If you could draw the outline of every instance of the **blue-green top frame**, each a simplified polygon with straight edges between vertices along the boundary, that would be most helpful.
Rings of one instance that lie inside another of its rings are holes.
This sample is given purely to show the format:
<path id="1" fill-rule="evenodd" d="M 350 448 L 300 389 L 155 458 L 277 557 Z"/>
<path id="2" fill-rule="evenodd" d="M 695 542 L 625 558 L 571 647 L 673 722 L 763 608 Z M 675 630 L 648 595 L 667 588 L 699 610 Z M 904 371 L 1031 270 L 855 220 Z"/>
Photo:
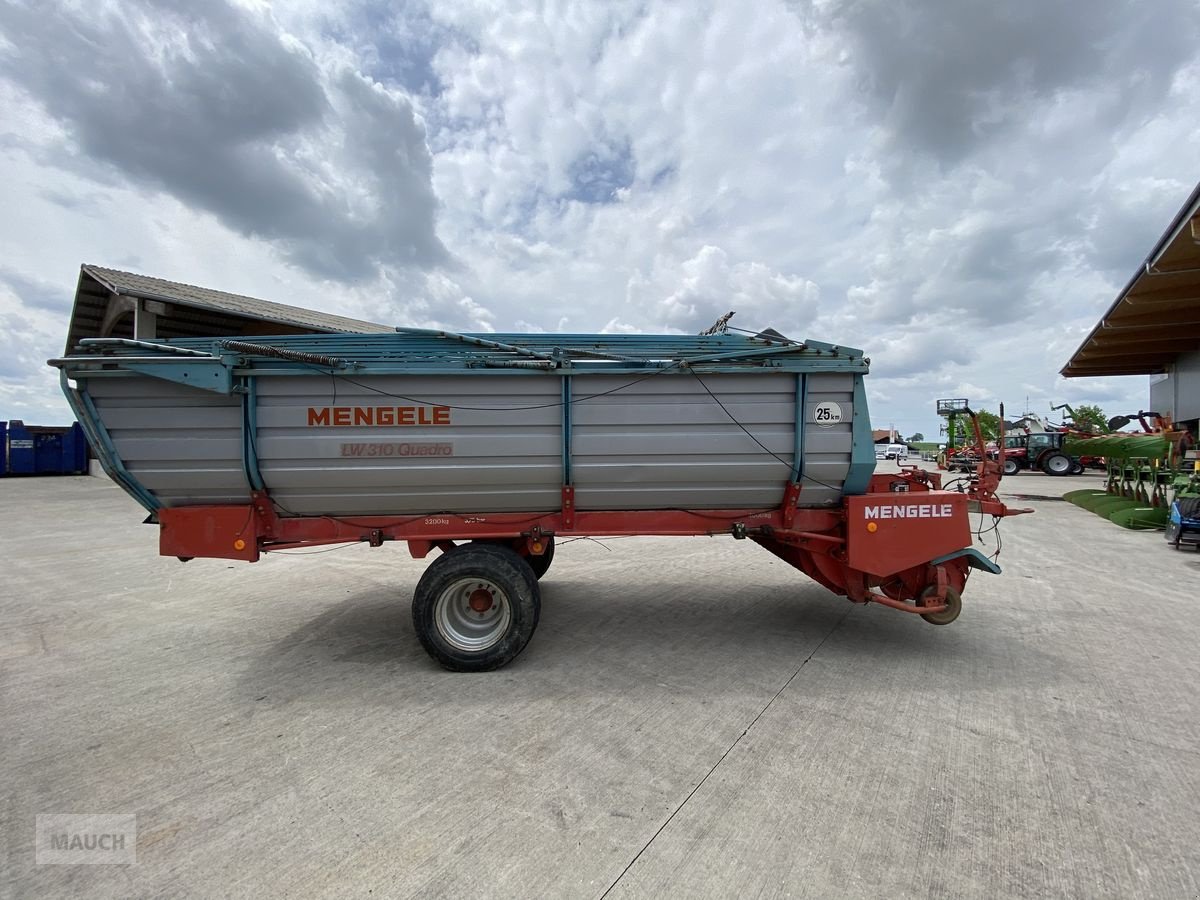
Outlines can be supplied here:
<path id="1" fill-rule="evenodd" d="M 862 378 L 870 369 L 863 351 L 817 341 L 794 342 L 737 335 L 470 334 L 399 328 L 395 334 L 314 335 L 179 339 L 156 341 L 106 338 L 84 339 L 75 355 L 48 361 L 59 368 L 64 390 L 107 472 L 153 514 L 160 504 L 125 468 L 81 383 L 79 392 L 71 388 L 66 378 L 120 377 L 134 372 L 208 391 L 241 395 L 243 411 L 243 462 L 251 489 L 263 488 L 253 441 L 256 424 L 255 378 L 264 375 L 352 375 L 514 374 L 561 377 L 563 402 L 563 484 L 571 484 L 571 376 L 596 373 L 640 375 L 788 372 L 797 374 L 796 449 L 801 448 L 804 425 L 805 375 L 828 372 L 853 374 L 855 409 L 867 410 Z M 874 466 L 869 417 L 856 414 L 853 422 L 851 464 L 843 489 L 846 494 L 865 492 Z M 808 480 L 798 453 L 792 480 Z"/>
<path id="2" fill-rule="evenodd" d="M 347 374 L 475 374 L 516 373 L 564 375 L 601 372 L 617 374 L 664 370 L 741 373 L 755 371 L 868 373 L 869 363 L 861 350 L 815 341 L 793 343 L 731 335 L 464 334 L 409 329 L 392 334 L 357 334 L 175 339 L 151 342 L 109 339 L 85 339 L 75 355 L 49 361 L 70 374 L 101 374 L 117 362 L 119 369 L 143 372 L 220 393 L 233 393 L 237 377 L 258 374 L 309 374 L 336 369 Z M 263 347 L 289 355 L 304 354 L 315 359 L 285 359 L 266 351 L 257 352 L 247 346 Z"/>

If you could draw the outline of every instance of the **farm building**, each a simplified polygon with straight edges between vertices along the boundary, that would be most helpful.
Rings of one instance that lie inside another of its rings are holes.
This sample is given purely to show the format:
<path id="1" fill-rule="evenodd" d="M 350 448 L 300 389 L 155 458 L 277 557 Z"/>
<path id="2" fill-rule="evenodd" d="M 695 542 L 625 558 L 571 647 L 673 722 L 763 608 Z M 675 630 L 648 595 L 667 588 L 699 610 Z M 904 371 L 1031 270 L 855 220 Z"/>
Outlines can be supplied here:
<path id="1" fill-rule="evenodd" d="M 97 266 L 84 263 L 80 271 L 68 333 L 67 353 L 83 338 L 112 337 L 148 340 L 187 337 L 303 334 L 308 333 L 373 333 L 394 331 L 392 327 L 265 300 Z"/>
<path id="2" fill-rule="evenodd" d="M 1172 417 L 1178 423 L 1189 426 L 1194 435 L 1200 422 L 1200 184 L 1195 190 L 1118 296 L 1060 373 L 1067 378 L 1118 375 L 1146 375 L 1150 376 L 1149 408 Z"/>

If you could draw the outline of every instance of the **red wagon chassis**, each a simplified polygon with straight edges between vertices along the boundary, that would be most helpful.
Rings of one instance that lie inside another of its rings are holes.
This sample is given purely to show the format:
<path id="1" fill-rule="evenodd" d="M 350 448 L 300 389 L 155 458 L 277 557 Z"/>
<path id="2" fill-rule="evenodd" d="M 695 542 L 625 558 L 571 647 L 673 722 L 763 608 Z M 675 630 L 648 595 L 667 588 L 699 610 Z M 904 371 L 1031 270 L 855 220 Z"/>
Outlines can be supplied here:
<path id="1" fill-rule="evenodd" d="M 542 513 L 435 514 L 405 517 L 280 516 L 266 491 L 255 492 L 252 503 L 159 509 L 160 554 L 187 559 L 202 557 L 255 561 L 265 552 L 362 541 L 376 547 L 390 541 L 406 541 L 413 558 L 425 558 L 432 549 L 451 550 L 460 542 L 483 541 L 509 544 L 527 558 L 539 557 L 552 550 L 554 539 L 612 536 L 713 536 L 725 534 L 754 541 L 830 590 L 858 603 L 874 602 L 929 618 L 957 613 L 957 607 L 971 567 L 995 569 L 971 544 L 970 508 L 995 516 L 1013 515 L 1025 510 L 1009 510 L 987 490 L 967 494 L 940 490 L 940 476 L 912 467 L 893 475 L 875 474 L 867 494 L 846 497 L 840 509 L 797 508 L 800 485 L 788 484 L 782 505 L 772 510 L 704 510 L 576 511 L 573 488 L 563 488 L 561 509 Z"/>

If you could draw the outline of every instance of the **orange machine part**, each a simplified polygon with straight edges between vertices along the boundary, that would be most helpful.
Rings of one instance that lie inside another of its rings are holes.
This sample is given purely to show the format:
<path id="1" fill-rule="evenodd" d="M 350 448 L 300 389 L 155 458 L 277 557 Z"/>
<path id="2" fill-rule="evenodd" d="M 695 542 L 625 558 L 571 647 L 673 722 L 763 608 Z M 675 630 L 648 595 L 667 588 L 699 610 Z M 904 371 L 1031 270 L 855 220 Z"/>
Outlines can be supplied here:
<path id="1" fill-rule="evenodd" d="M 847 563 L 850 568 L 878 576 L 892 575 L 972 545 L 967 496 L 961 493 L 938 491 L 914 491 L 878 493 L 847 497 Z"/>
<path id="2" fill-rule="evenodd" d="M 258 561 L 259 552 L 252 506 L 215 506 L 208 506 L 157 510 L 157 515 L 160 525 L 160 555 L 186 558 L 198 557 Z"/>

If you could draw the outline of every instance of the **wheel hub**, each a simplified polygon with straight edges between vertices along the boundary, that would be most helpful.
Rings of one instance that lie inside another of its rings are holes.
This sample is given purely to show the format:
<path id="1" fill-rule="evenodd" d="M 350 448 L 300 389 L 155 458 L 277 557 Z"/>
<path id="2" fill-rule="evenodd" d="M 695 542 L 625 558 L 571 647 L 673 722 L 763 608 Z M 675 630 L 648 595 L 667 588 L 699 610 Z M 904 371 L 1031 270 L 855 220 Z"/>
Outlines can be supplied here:
<path id="1" fill-rule="evenodd" d="M 459 579 L 447 586 L 434 601 L 434 622 L 443 639 L 456 649 L 469 652 L 483 652 L 503 639 L 512 621 L 512 611 L 508 596 L 499 585 L 486 578 Z"/>
<path id="2" fill-rule="evenodd" d="M 474 612 L 482 614 L 492 608 L 494 602 L 492 594 L 484 588 L 481 587 L 474 590 L 470 595 L 468 602 L 469 606 Z"/>

